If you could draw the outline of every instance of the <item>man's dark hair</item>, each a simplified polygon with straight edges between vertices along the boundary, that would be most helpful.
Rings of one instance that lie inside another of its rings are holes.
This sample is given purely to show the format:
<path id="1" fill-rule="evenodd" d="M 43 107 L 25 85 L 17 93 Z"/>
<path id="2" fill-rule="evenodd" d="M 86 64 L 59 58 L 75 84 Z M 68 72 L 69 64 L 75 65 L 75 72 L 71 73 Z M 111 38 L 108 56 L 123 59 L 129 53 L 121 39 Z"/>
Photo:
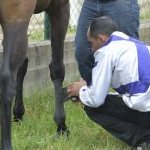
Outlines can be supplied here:
<path id="1" fill-rule="evenodd" d="M 118 26 L 115 21 L 114 21 L 110 18 L 106 16 L 103 16 L 96 18 L 91 22 L 89 30 L 90 34 L 91 37 L 95 37 L 100 34 L 107 34 L 105 35 L 110 36 L 114 31 L 118 31 Z"/>

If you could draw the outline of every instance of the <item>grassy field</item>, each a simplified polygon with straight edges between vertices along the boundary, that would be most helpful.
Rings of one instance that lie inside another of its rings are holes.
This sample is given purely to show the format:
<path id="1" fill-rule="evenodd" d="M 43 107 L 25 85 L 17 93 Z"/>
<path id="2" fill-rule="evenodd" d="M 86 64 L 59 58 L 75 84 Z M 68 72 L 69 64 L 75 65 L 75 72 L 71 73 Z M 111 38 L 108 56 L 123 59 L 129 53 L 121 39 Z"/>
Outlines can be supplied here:
<path id="1" fill-rule="evenodd" d="M 25 98 L 26 113 L 24 117 L 23 121 L 20 125 L 16 123 L 12 123 L 12 135 L 13 149 L 16 150 L 131 150 L 128 146 L 113 137 L 100 127 L 88 119 L 83 110 L 81 105 L 70 102 L 65 102 L 65 108 L 67 116 L 66 122 L 70 130 L 70 134 L 69 138 L 63 137 L 63 136 L 58 139 L 54 138 L 56 130 L 56 126 L 53 120 L 54 106 L 54 101 L 53 92 L 49 92 L 48 89 L 43 92 L 37 92 L 28 98 Z"/>

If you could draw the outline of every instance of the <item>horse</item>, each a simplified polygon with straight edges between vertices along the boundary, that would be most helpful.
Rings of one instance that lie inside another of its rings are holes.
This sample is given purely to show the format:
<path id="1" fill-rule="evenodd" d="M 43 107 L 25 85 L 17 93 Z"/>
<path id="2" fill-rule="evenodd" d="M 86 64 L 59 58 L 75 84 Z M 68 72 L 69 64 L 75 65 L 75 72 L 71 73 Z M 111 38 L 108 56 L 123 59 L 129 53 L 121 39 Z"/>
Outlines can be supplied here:
<path id="1" fill-rule="evenodd" d="M 0 100 L 1 108 L 1 150 L 12 150 L 11 133 L 11 119 L 12 115 L 11 111 L 13 106 L 13 110 L 14 120 L 17 121 L 22 120 L 22 117 L 25 111 L 22 95 L 22 88 L 24 77 L 27 71 L 28 59 L 26 55 L 28 44 L 27 31 L 30 19 L 32 14 L 36 14 L 45 11 L 49 15 L 51 26 L 51 37 L 52 57 L 51 61 L 49 65 L 50 75 L 52 81 L 54 85 L 55 93 L 55 105 L 54 120 L 57 125 L 57 134 L 70 133 L 65 123 L 66 117 L 64 107 L 64 95 L 63 82 L 65 74 L 65 69 L 63 61 L 64 41 L 66 34 L 69 21 L 69 0 L 8 0 L 0 0 L 0 23 L 2 28 L 3 34 L 3 59 L 1 71 L 1 77 L 0 81 L 1 89 L 1 102 Z M 14 105 L 13 104 L 13 99 L 15 100 Z"/>

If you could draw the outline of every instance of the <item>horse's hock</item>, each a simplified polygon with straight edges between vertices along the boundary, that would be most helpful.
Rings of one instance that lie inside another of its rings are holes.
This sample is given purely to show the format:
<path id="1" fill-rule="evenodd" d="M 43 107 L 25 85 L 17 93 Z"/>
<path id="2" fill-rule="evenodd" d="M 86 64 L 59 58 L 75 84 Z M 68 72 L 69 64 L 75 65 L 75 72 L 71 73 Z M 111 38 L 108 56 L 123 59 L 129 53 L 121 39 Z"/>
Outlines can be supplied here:
<path id="1" fill-rule="evenodd" d="M 51 60 L 51 51 L 50 42 L 48 41 L 43 41 L 45 42 L 41 42 L 33 44 L 29 44 L 29 47 L 27 53 L 29 60 L 28 70 L 24 81 L 24 93 L 26 96 L 31 94 L 33 92 L 38 90 L 42 90 L 46 88 L 47 87 L 53 87 L 53 85 L 50 78 L 48 66 Z M 75 50 L 74 41 L 74 35 L 72 36 L 67 36 L 65 42 L 64 54 L 65 72 L 65 83 L 69 84 L 71 82 L 77 80 L 75 79 L 79 79 L 79 74 L 77 66 L 74 55 Z M 150 22 L 146 22 L 148 23 L 142 23 L 140 29 L 140 39 L 150 45 Z M 2 48 L 0 51 L 0 63 L 2 60 Z"/>

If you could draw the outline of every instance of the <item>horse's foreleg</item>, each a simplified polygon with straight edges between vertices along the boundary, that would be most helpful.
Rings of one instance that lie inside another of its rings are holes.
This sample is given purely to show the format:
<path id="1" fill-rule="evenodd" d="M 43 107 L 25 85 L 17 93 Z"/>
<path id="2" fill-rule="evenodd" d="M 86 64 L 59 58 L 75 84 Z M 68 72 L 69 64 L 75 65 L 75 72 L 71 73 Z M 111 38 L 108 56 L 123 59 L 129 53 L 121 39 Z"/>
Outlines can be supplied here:
<path id="1" fill-rule="evenodd" d="M 27 71 L 28 62 L 28 58 L 26 57 L 23 63 L 19 69 L 17 75 L 17 81 L 16 90 L 15 101 L 13 109 L 14 119 L 14 121 L 21 121 L 23 116 L 25 112 L 25 109 L 23 101 L 23 83 L 25 75 Z"/>
<path id="2" fill-rule="evenodd" d="M 24 60 L 26 55 L 27 43 L 27 27 L 28 23 L 18 23 L 14 24 L 8 23 L 10 24 L 4 24 L 3 29 L 4 36 L 3 53 L 3 62 L 2 67 L 1 84 L 2 82 L 1 89 L 1 112 L 2 116 L 1 127 L 1 149 L 4 150 L 10 150 L 12 149 L 11 140 L 11 114 L 12 102 L 16 92 L 16 79 L 18 70 Z"/>
<path id="3" fill-rule="evenodd" d="M 52 60 L 49 66 L 51 78 L 54 84 L 55 90 L 55 108 L 54 119 L 57 125 L 57 132 L 60 134 L 66 132 L 68 136 L 68 134 L 69 132 L 65 123 L 66 115 L 65 116 L 64 105 L 64 92 L 62 87 L 65 74 L 65 69 L 63 61 L 64 43 L 66 33 L 68 25 L 69 19 L 69 3 L 65 3 L 67 4 L 57 5 L 52 5 L 51 10 L 49 13 L 50 14 L 51 30 L 51 37 L 52 55 Z"/>

